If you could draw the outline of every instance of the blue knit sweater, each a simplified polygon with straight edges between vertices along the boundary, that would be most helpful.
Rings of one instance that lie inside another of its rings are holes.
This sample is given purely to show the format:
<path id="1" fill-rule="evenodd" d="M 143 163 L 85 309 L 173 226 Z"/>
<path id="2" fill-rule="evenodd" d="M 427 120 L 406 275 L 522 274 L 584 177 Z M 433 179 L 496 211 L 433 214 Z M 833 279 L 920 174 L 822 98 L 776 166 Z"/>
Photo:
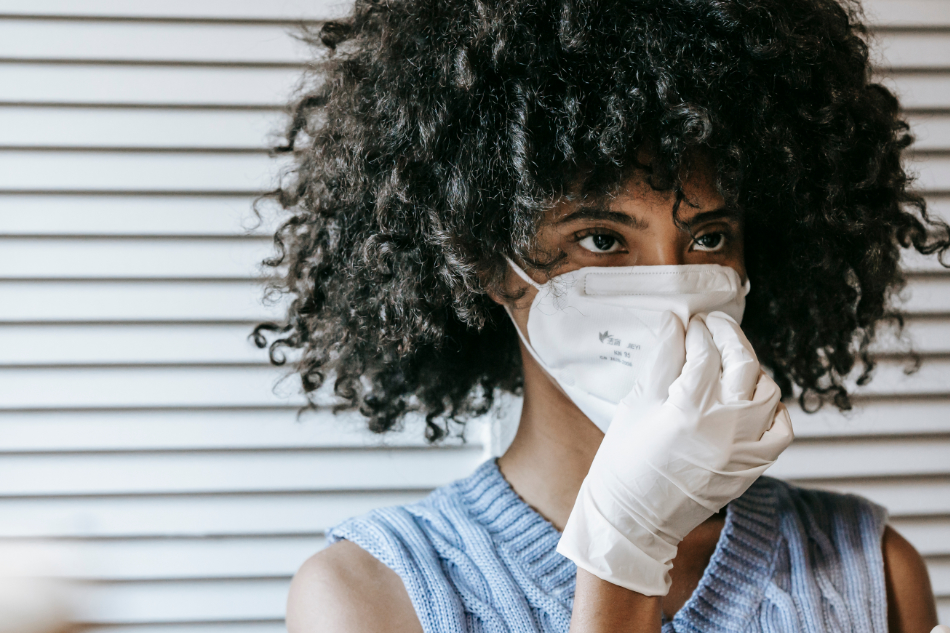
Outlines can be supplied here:
<path id="1" fill-rule="evenodd" d="M 883 509 L 859 497 L 802 489 L 765 476 L 727 507 L 725 524 L 709 564 L 693 595 L 671 621 L 664 620 L 663 633 L 703 632 L 708 633 L 825 633 L 887 633 L 886 602 L 881 541 L 886 515 Z M 395 571 L 402 579 L 426 633 L 483 632 L 566 632 L 570 626 L 576 567 L 554 550 L 561 533 L 513 492 L 492 459 L 470 476 L 440 489 L 416 504 L 379 509 L 342 523 L 329 532 L 329 541 L 351 540 Z"/>

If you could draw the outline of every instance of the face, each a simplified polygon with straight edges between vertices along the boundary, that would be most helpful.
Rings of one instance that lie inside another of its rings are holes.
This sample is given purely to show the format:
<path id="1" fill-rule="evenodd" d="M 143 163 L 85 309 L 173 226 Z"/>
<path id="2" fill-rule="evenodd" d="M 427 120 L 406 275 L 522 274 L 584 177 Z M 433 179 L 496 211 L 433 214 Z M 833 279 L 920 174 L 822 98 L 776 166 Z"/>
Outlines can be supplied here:
<path id="1" fill-rule="evenodd" d="M 555 269 L 550 272 L 551 277 L 585 267 L 717 264 L 734 268 L 744 282 L 746 277 L 741 219 L 735 211 L 726 207 L 707 170 L 696 169 L 684 181 L 684 198 L 676 213 L 684 228 L 674 223 L 673 212 L 675 197 L 674 193 L 653 190 L 642 176 L 633 176 L 619 195 L 602 203 L 590 204 L 582 200 L 563 201 L 552 206 L 544 218 L 536 241 L 538 253 L 545 256 L 560 253 L 565 254 Z M 524 298 L 510 306 L 518 326 L 526 332 L 527 313 L 536 291 L 510 270 L 506 282 L 508 292 L 525 291 Z M 544 283 L 549 277 L 538 271 L 528 270 L 537 283 Z"/>

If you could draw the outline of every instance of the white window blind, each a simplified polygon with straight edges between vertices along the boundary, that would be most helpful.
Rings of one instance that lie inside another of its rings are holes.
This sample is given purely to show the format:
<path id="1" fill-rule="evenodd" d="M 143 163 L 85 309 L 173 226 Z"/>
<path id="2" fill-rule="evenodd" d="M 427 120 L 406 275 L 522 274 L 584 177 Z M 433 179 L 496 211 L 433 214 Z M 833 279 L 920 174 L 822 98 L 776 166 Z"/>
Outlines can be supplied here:
<path id="1" fill-rule="evenodd" d="M 0 542 L 20 547 L 42 542 L 81 583 L 81 621 L 110 633 L 209 633 L 217 631 L 280 632 L 289 577 L 304 559 L 322 546 L 326 527 L 369 508 L 415 500 L 432 488 L 469 473 L 487 454 L 481 427 L 472 430 L 468 442 L 426 449 L 417 426 L 380 442 L 361 431 L 358 416 L 323 413 L 295 418 L 299 400 L 293 378 L 272 389 L 280 375 L 245 338 L 256 321 L 274 316 L 279 308 L 262 305 L 257 264 L 269 251 L 269 225 L 253 228 L 250 203 L 255 193 L 271 186 L 277 167 L 265 152 L 308 54 L 291 33 L 300 20 L 315 22 L 346 12 L 346 3 L 248 0 L 0 0 Z M 814 416 L 795 415 L 798 439 L 771 473 L 815 486 L 858 492 L 889 507 L 896 527 L 927 557 L 943 621 L 950 624 L 950 273 L 914 256 L 906 261 L 913 273 L 905 301 L 909 333 L 925 359 L 919 373 L 904 375 L 906 348 L 886 339 L 878 345 L 883 364 L 861 398 L 861 412 L 845 418 L 829 410 Z M 950 5 L 943 0 L 873 0 L 880 75 L 900 92 L 919 138 L 912 162 L 933 208 L 950 220 Z"/>

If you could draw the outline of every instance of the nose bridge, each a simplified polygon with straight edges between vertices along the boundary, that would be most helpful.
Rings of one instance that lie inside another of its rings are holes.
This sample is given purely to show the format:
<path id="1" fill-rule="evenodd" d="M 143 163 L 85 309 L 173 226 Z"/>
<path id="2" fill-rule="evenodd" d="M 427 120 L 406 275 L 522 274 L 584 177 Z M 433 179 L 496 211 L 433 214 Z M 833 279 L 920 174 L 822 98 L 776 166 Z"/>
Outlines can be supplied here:
<path id="1" fill-rule="evenodd" d="M 683 232 L 673 225 L 673 230 L 666 230 L 658 231 L 654 234 L 652 246 L 644 250 L 650 253 L 649 260 L 638 262 L 642 265 L 685 265 L 685 250 L 683 244 Z"/>
<path id="2" fill-rule="evenodd" d="M 667 196 L 660 200 L 651 201 L 641 213 L 648 218 L 648 223 L 643 232 L 636 264 L 645 266 L 660 265 L 686 265 L 686 255 L 690 238 L 689 234 L 678 225 L 674 218 L 674 201 Z"/>

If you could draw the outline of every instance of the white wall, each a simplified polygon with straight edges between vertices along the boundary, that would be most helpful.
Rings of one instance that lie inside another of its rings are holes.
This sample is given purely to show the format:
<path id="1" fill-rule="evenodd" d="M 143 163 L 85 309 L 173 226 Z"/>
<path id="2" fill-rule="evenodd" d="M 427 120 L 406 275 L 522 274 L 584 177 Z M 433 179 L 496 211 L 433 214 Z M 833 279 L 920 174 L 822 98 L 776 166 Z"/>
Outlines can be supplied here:
<path id="1" fill-rule="evenodd" d="M 268 250 L 267 226 L 248 232 L 249 202 L 276 169 L 264 150 L 307 54 L 287 33 L 297 19 L 318 20 L 341 12 L 344 3 L 247 0 L 82 0 L 1 0 L 0 16 L 0 542 L 23 547 L 43 539 L 67 572 L 83 581 L 83 621 L 119 632 L 208 633 L 213 630 L 267 633 L 281 630 L 286 587 L 295 568 L 323 543 L 323 531 L 336 521 L 379 505 L 406 502 L 469 472 L 486 454 L 478 428 L 466 444 L 426 450 L 417 432 L 391 438 L 381 448 L 359 431 L 359 419 L 334 420 L 328 413 L 297 419 L 294 380 L 271 392 L 279 375 L 245 339 L 253 324 L 276 310 L 260 305 L 255 264 Z M 896 525 L 927 557 L 944 622 L 950 622 L 950 275 L 917 260 L 907 304 L 911 331 L 926 361 L 918 374 L 904 376 L 900 351 L 883 343 L 886 360 L 863 396 L 863 413 L 844 419 L 830 412 L 795 419 L 799 438 L 772 473 L 814 485 L 859 492 L 890 507 Z M 875 0 L 882 71 L 901 92 L 921 139 L 914 160 L 933 206 L 950 218 L 950 5 L 941 0 Z"/>

